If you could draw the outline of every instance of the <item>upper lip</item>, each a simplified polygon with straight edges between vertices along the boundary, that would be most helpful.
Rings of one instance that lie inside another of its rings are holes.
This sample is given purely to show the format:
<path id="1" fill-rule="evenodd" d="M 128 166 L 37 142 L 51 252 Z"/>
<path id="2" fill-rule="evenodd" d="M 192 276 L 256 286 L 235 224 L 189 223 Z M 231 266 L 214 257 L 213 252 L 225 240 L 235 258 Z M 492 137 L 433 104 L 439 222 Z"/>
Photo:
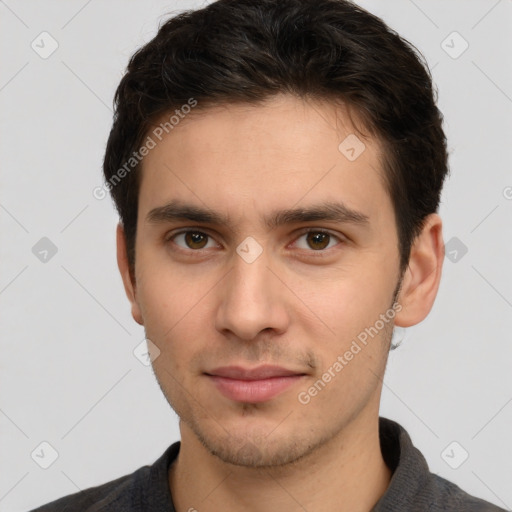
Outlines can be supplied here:
<path id="1" fill-rule="evenodd" d="M 297 371 L 274 365 L 265 365 L 254 368 L 246 368 L 239 366 L 232 366 L 220 367 L 206 373 L 209 375 L 241 380 L 258 380 L 275 377 L 282 377 L 294 375 L 304 375 L 304 373 Z"/>

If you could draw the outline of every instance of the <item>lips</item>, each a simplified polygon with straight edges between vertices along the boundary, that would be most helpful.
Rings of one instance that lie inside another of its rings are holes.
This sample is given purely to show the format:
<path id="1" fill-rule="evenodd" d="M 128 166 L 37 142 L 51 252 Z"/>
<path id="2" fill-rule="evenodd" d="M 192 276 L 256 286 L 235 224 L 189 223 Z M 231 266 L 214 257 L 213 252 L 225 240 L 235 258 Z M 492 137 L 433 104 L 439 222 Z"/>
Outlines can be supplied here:
<path id="1" fill-rule="evenodd" d="M 241 402 L 258 403 L 267 401 L 281 393 L 303 378 L 305 374 L 300 372 L 273 365 L 265 365 L 254 368 L 244 368 L 240 366 L 235 366 L 221 367 L 206 373 L 216 387 L 218 391 L 230 400 Z"/>
<path id="2" fill-rule="evenodd" d="M 293 375 L 303 375 L 303 373 L 287 369 L 283 367 L 272 365 L 266 365 L 250 369 L 246 369 L 239 366 L 233 366 L 221 367 L 207 373 L 214 376 L 223 377 L 233 379 L 251 381 L 279 377 L 287 377 Z"/>

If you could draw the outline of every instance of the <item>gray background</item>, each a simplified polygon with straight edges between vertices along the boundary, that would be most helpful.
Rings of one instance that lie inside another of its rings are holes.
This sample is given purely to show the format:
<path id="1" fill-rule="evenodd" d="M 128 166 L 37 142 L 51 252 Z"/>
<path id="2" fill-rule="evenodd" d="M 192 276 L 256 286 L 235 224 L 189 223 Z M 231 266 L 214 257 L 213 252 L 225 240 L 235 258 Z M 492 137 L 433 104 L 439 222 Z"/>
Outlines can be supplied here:
<path id="1" fill-rule="evenodd" d="M 203 4 L 185 1 L 6 1 L 0 1 L 1 66 L 0 83 L 1 129 L 0 272 L 1 329 L 0 364 L 0 511 L 23 511 L 66 494 L 111 480 L 152 462 L 178 437 L 177 418 L 164 399 L 150 369 L 132 354 L 144 338 L 143 329 L 132 320 L 115 261 L 115 227 L 117 218 L 109 199 L 95 200 L 91 190 L 102 184 L 101 161 L 111 124 L 113 92 L 133 51 L 151 38 L 168 13 Z M 443 194 L 444 236 L 454 262 L 447 258 L 438 299 L 426 322 L 402 332 L 403 344 L 390 355 L 380 414 L 401 422 L 426 457 L 432 471 L 460 485 L 464 489 L 508 509 L 512 508 L 512 392 L 510 327 L 512 316 L 512 186 L 511 157 L 512 115 L 512 0 L 486 1 L 360 1 L 423 51 L 433 72 L 450 147 L 451 174 Z M 59 44 L 56 52 L 44 59 L 30 46 L 34 40 L 39 52 L 51 50 L 51 40 L 38 34 L 46 30 Z M 48 442 L 59 456 L 46 470 L 39 466 L 51 462 L 51 450 L 40 443 Z M 46 236 L 57 247 L 57 254 L 44 254 Z"/>

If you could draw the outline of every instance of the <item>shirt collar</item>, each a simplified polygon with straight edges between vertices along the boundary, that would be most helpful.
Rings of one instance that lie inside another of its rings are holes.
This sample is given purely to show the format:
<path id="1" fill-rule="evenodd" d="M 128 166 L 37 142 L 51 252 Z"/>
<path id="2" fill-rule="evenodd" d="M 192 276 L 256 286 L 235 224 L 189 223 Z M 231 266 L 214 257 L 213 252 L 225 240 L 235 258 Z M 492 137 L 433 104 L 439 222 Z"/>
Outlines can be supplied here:
<path id="1" fill-rule="evenodd" d="M 389 485 L 385 493 L 370 512 L 393 512 L 409 510 L 411 506 L 415 505 L 417 497 L 428 485 L 430 478 L 430 472 L 426 460 L 418 449 L 413 446 L 411 438 L 403 427 L 394 421 L 380 416 L 379 421 L 379 434 L 382 454 L 385 462 L 392 472 L 392 477 Z"/>

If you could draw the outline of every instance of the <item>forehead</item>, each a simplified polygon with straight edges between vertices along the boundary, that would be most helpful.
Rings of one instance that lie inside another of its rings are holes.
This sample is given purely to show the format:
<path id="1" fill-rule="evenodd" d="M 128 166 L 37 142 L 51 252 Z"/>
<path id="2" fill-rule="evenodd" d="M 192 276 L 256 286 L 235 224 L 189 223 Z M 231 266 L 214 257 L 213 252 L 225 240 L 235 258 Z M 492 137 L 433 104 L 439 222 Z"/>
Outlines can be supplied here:
<path id="1" fill-rule="evenodd" d="M 252 214 L 275 211 L 296 206 L 305 207 L 327 201 L 331 203 L 341 202 L 348 208 L 376 218 L 392 211 L 381 166 L 382 156 L 380 143 L 377 139 L 363 137 L 352 124 L 354 112 L 350 116 L 344 107 L 330 103 L 307 101 L 291 96 L 282 95 L 258 105 L 234 104 L 198 109 L 183 117 L 158 140 L 151 131 L 147 135 L 155 139 L 155 147 L 143 158 L 139 200 L 139 217 L 146 216 L 153 208 L 177 201 L 220 212 L 235 219 L 241 214 L 245 217 Z M 155 125 L 166 122 L 170 116 L 166 114 Z"/>

